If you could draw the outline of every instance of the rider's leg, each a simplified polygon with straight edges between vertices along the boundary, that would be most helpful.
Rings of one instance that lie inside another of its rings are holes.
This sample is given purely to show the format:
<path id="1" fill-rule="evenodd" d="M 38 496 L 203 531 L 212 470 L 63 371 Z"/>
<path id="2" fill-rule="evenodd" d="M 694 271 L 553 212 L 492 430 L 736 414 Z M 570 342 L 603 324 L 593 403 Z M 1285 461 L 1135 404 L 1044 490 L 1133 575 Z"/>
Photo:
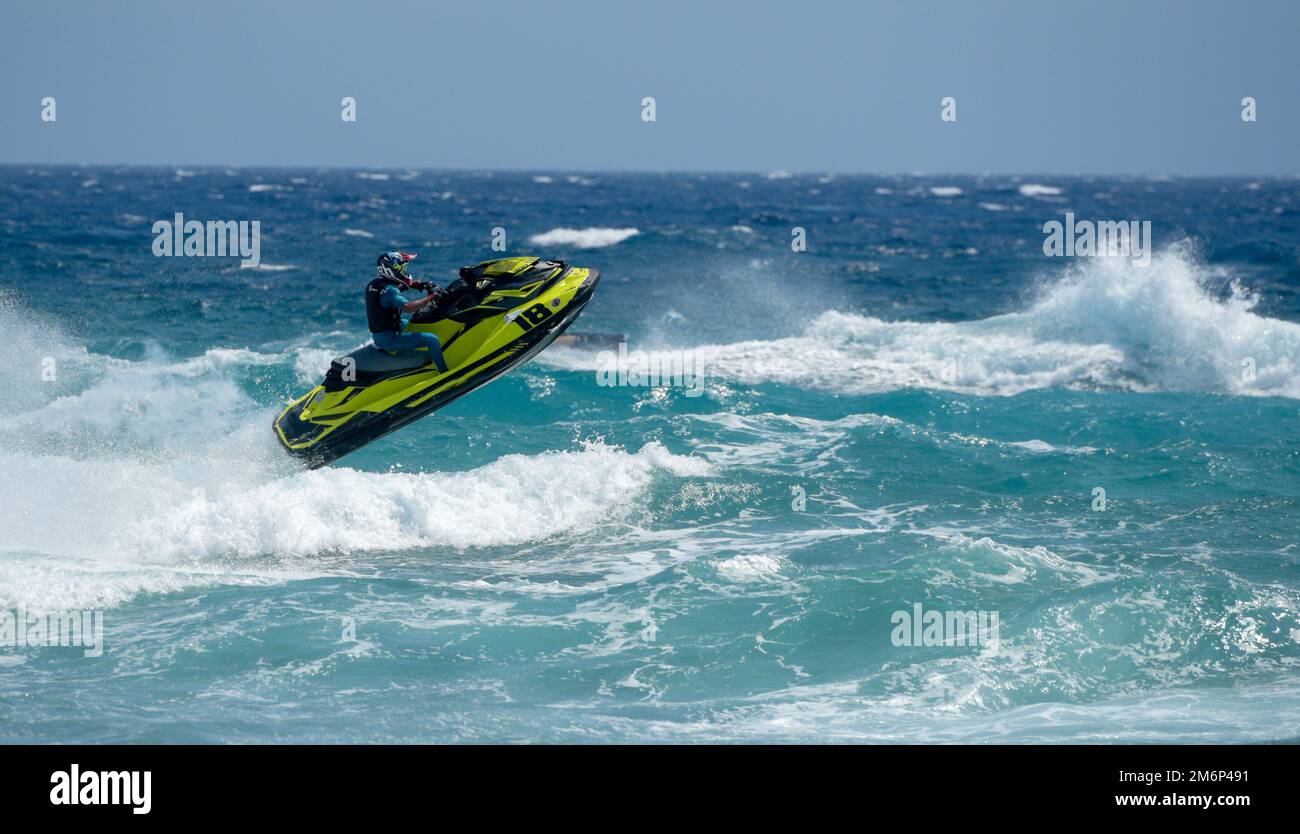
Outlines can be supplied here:
<path id="1" fill-rule="evenodd" d="M 444 373 L 448 370 L 439 340 L 435 334 L 420 332 L 397 333 L 386 332 L 373 334 L 374 344 L 378 349 L 387 351 L 408 350 L 427 348 L 432 362 L 438 367 L 439 371 Z"/>

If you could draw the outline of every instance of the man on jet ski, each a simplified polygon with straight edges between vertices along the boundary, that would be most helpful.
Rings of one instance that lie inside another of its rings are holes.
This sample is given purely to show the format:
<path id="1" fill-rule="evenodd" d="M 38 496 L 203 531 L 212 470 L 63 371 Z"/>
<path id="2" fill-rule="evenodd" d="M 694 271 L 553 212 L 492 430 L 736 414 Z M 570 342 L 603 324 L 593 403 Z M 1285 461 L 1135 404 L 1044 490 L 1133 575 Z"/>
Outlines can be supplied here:
<path id="1" fill-rule="evenodd" d="M 412 313 L 431 303 L 437 303 L 444 294 L 435 284 L 416 280 L 409 274 L 407 263 L 418 256 L 411 254 L 392 251 L 380 255 L 377 261 L 377 275 L 366 287 L 366 308 L 368 323 L 375 347 L 384 351 L 413 350 L 426 346 L 431 360 L 443 374 L 448 370 L 438 338 L 435 334 L 423 332 L 403 333 L 403 313 Z M 409 300 L 401 293 L 407 290 L 427 291 L 427 297 Z"/>

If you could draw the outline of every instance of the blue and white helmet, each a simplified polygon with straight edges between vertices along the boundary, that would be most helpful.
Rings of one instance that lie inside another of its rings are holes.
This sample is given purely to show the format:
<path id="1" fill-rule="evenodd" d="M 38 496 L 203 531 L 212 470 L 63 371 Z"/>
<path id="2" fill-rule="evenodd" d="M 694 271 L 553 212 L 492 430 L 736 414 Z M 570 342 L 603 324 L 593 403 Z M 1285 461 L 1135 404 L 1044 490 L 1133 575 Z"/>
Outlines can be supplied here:
<path id="1" fill-rule="evenodd" d="M 408 273 L 407 263 L 415 259 L 418 255 L 396 251 L 389 251 L 379 256 L 377 260 L 377 276 L 398 280 L 409 284 L 413 277 Z"/>

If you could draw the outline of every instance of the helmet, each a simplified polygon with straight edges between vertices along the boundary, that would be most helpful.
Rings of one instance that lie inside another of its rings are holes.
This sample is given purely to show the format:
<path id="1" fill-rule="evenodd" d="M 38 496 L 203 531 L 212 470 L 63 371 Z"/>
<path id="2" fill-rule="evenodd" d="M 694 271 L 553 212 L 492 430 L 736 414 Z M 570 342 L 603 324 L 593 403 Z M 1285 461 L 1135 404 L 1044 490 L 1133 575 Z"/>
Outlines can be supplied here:
<path id="1" fill-rule="evenodd" d="M 377 259 L 377 276 L 394 279 L 410 284 L 412 277 L 407 270 L 407 263 L 415 259 L 418 255 L 395 251 L 391 251 L 380 255 Z"/>

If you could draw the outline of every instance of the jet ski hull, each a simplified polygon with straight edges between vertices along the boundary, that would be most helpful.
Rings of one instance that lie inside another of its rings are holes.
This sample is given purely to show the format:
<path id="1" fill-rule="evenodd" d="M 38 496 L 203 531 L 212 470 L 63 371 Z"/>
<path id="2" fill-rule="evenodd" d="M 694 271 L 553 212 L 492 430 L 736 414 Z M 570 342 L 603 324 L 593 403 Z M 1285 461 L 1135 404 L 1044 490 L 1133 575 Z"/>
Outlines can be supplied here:
<path id="1" fill-rule="evenodd" d="M 275 421 L 276 434 L 284 448 L 315 470 L 441 408 L 524 363 L 546 348 L 571 325 L 592 297 L 599 278 L 598 271 L 560 265 L 554 276 L 537 284 L 519 282 L 493 292 L 479 304 L 436 321 L 421 322 L 419 315 L 407 328 L 438 333 L 450 369 L 440 374 L 434 366 L 423 364 L 424 352 L 406 352 L 381 360 L 382 369 L 373 370 L 375 349 L 368 348 L 336 361 L 322 384 L 288 405 Z M 347 359 L 361 356 L 361 360 L 353 363 L 351 382 L 345 375 Z"/>

